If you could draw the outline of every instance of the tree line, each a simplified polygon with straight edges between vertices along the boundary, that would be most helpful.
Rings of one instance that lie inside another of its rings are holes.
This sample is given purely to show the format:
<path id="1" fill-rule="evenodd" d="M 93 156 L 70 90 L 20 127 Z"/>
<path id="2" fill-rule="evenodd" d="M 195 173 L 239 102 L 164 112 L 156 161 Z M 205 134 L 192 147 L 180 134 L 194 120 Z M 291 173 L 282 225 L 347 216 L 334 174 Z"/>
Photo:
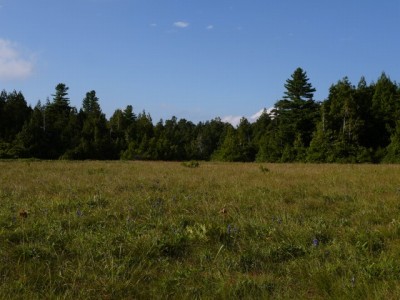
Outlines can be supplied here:
<path id="1" fill-rule="evenodd" d="M 196 160 L 288 162 L 305 162 L 378 163 L 382 162 L 395 163 L 400 162 L 400 86 L 383 72 L 376 82 L 368 84 L 363 76 L 355 87 L 346 76 L 330 87 L 328 97 L 323 101 L 314 100 L 315 89 L 303 69 L 297 68 L 284 85 L 285 89 L 283 98 L 276 102 L 271 111 L 265 110 L 255 123 L 250 123 L 246 118 L 242 118 L 237 128 L 219 118 L 196 124 L 176 117 L 154 124 L 150 115 L 144 111 L 137 114 L 130 104 L 124 109 L 117 109 L 108 120 L 102 111 L 95 91 L 88 92 L 84 98 L 80 109 L 71 106 L 68 96 L 68 87 L 63 83 L 58 84 L 52 97 L 43 104 L 39 101 L 35 107 L 29 106 L 22 93 L 14 91 L 9 93 L 4 90 L 0 93 L 0 158 L 74 159 L 79 160 L 89 159 L 110 160 L 120 159 L 135 160 Z"/>

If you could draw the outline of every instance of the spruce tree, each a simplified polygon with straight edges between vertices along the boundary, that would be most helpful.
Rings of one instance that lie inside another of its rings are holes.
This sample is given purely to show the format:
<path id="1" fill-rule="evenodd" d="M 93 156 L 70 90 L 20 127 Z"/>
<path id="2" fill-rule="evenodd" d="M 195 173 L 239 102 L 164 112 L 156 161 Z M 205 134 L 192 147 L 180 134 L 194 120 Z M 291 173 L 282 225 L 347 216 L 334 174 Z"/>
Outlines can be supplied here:
<path id="1" fill-rule="evenodd" d="M 309 82 L 306 72 L 298 67 L 286 82 L 285 87 L 284 97 L 275 104 L 275 108 L 273 112 L 275 116 L 274 122 L 276 133 L 274 136 L 279 140 L 271 144 L 280 145 L 281 155 L 285 154 L 283 160 L 288 161 L 298 158 L 292 155 L 288 155 L 289 151 L 294 145 L 295 139 L 297 144 L 305 145 L 303 147 L 308 147 L 311 141 L 313 132 L 315 131 L 317 121 L 319 117 L 319 104 L 313 100 L 315 90 Z"/>
<path id="2" fill-rule="evenodd" d="M 60 158 L 67 150 L 75 147 L 78 140 L 76 135 L 79 130 L 76 118 L 76 110 L 69 106 L 68 89 L 69 89 L 64 83 L 59 83 L 55 89 L 55 94 L 53 94 L 53 101 L 47 104 L 44 112 L 45 124 L 45 135 L 48 142 L 49 158 Z"/>
<path id="3" fill-rule="evenodd" d="M 291 78 L 286 80 L 286 84 L 284 86 L 286 89 L 284 99 L 294 102 L 298 102 L 312 100 L 316 89 L 312 87 L 311 83 L 309 83 L 309 79 L 305 71 L 304 71 L 299 66 L 294 72 L 291 76 Z"/>

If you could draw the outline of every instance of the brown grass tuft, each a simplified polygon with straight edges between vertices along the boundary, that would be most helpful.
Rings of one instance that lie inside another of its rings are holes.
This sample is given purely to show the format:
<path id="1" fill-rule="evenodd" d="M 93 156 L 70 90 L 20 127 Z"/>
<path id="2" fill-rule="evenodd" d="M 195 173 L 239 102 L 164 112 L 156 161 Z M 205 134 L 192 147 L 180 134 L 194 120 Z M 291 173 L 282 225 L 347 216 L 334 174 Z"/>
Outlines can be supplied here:
<path id="1" fill-rule="evenodd" d="M 24 209 L 21 209 L 19 212 L 19 217 L 23 219 L 26 219 L 28 216 L 28 211 Z"/>

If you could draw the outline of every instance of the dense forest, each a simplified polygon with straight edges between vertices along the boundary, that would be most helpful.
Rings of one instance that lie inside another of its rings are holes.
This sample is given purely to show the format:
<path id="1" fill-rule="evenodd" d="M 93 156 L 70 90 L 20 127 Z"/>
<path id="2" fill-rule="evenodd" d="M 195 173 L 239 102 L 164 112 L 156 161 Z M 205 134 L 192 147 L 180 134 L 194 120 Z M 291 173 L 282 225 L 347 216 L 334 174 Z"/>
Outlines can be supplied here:
<path id="1" fill-rule="evenodd" d="M 250 123 L 246 118 L 242 118 L 238 126 L 234 127 L 218 118 L 196 124 L 176 117 L 154 124 L 150 115 L 144 111 L 137 114 L 130 104 L 124 109 L 117 109 L 108 120 L 102 111 L 95 91 L 88 92 L 84 98 L 80 109 L 70 106 L 67 86 L 61 83 L 56 86 L 52 99 L 43 104 L 40 102 L 33 108 L 29 106 L 22 92 L 8 92 L 3 90 L 0 95 L 0 158 L 74 159 L 79 160 L 89 159 L 166 160 L 196 160 L 290 162 L 341 162 L 345 163 L 368 162 L 377 163 L 381 162 L 396 163 L 400 162 L 400 85 L 393 81 L 383 72 L 376 82 L 368 84 L 363 76 L 355 87 L 346 76 L 330 87 L 328 97 L 323 101 L 313 100 L 315 89 L 310 82 L 305 71 L 298 67 L 284 85 L 285 89 L 283 98 L 276 102 L 270 113 L 265 110 L 256 122 Z"/>

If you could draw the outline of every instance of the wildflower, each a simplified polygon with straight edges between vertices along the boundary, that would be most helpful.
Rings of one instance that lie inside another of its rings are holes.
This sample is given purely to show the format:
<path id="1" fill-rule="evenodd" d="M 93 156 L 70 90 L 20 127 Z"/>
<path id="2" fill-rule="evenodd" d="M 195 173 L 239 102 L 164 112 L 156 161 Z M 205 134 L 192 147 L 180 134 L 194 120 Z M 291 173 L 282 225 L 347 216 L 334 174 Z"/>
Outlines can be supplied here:
<path id="1" fill-rule="evenodd" d="M 231 233 L 232 227 L 230 223 L 227 227 L 227 234 L 230 235 Z"/>
<path id="2" fill-rule="evenodd" d="M 76 213 L 78 217 L 81 217 L 83 214 L 81 210 L 79 208 Z"/>
<path id="3" fill-rule="evenodd" d="M 319 243 L 318 239 L 314 238 L 313 241 L 313 246 L 316 247 L 320 244 Z"/>

